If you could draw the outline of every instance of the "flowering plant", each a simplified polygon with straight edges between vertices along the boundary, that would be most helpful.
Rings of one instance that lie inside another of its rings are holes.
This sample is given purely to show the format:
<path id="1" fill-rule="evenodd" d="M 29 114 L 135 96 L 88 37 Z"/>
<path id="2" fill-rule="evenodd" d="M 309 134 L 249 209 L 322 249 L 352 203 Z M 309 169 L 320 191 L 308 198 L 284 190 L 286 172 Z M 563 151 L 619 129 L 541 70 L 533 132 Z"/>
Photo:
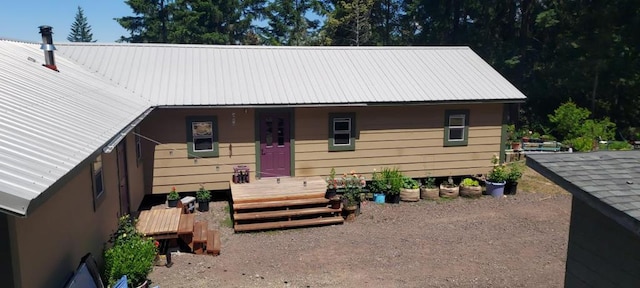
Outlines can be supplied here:
<path id="1" fill-rule="evenodd" d="M 508 176 L 508 173 L 507 168 L 505 163 L 501 164 L 500 165 L 498 155 L 494 154 L 491 160 L 491 162 L 493 165 L 492 169 L 489 172 L 487 176 L 487 180 L 488 182 L 497 183 L 503 183 L 507 180 Z"/>
<path id="2" fill-rule="evenodd" d="M 365 177 L 357 174 L 353 169 L 350 173 L 344 173 L 342 179 L 342 183 L 345 190 L 344 195 L 345 200 L 346 198 L 346 206 L 352 206 L 357 204 L 360 200 L 362 190 L 366 185 L 366 181 Z"/>
<path id="3" fill-rule="evenodd" d="M 178 200 L 180 197 L 176 190 L 175 185 L 170 192 L 167 197 L 168 200 Z"/>
<path id="4" fill-rule="evenodd" d="M 338 185 L 338 181 L 335 178 L 336 173 L 335 168 L 332 168 L 330 172 L 330 174 L 325 180 L 327 184 L 327 189 L 337 189 Z"/>

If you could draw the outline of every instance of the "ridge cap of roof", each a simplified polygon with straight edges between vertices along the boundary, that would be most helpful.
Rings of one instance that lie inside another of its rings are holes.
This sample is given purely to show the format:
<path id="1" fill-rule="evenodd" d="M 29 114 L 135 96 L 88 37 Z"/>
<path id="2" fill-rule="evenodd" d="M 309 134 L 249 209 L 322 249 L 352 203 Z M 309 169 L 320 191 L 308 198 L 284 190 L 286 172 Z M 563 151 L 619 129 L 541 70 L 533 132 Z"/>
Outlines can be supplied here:
<path id="1" fill-rule="evenodd" d="M 228 49 L 283 50 L 348 50 L 352 51 L 373 50 L 382 50 L 380 51 L 390 50 L 472 50 L 469 46 L 387 46 L 274 46 L 252 45 L 222 45 L 200 44 L 182 44 L 160 43 L 122 43 L 100 42 L 66 42 L 62 43 L 56 43 L 56 46 L 82 46 L 105 47 L 152 47 L 175 48 L 190 48 L 213 49 Z"/>

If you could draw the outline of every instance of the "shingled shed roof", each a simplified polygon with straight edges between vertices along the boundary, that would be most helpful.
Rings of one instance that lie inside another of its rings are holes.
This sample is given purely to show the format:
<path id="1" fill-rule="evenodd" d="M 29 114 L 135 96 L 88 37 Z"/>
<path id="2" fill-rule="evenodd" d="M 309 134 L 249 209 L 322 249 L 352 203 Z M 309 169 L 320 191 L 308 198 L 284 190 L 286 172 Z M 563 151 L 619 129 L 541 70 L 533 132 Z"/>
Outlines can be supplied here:
<path id="1" fill-rule="evenodd" d="M 576 197 L 614 220 L 634 233 L 640 235 L 640 151 L 600 151 L 588 153 L 567 153 L 537 154 L 527 155 L 527 165 L 570 192 Z"/>

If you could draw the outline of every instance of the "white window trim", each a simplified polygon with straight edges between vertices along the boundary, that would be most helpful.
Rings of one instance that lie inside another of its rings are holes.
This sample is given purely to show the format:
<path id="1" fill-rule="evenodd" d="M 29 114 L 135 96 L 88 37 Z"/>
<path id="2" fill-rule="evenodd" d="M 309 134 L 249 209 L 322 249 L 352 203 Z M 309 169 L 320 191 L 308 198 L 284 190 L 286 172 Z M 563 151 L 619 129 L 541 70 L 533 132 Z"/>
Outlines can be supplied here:
<path id="1" fill-rule="evenodd" d="M 449 130 L 448 137 L 447 141 L 453 142 L 460 141 L 465 141 L 466 137 L 465 132 L 465 128 L 466 126 L 464 124 L 466 120 L 466 115 L 462 114 L 456 114 L 454 115 L 450 115 L 449 118 L 449 124 L 452 123 L 452 119 L 459 118 L 461 118 L 463 125 L 459 126 L 455 126 L 449 125 L 448 128 Z M 462 131 L 462 138 L 460 139 L 452 139 L 451 137 L 451 133 L 452 129 L 461 129 Z"/>
<path id="2" fill-rule="evenodd" d="M 351 141 L 352 137 L 351 132 L 352 119 L 349 117 L 342 117 L 338 118 L 334 118 L 333 121 L 333 136 L 334 134 L 333 142 L 333 146 L 350 146 L 352 145 Z M 335 135 L 338 135 L 336 134 L 341 134 L 339 135 L 345 134 L 349 136 L 348 139 L 349 142 L 345 144 L 337 144 L 335 140 Z M 348 126 L 346 130 L 336 130 L 336 123 L 338 122 L 347 122 Z"/>
<path id="3" fill-rule="evenodd" d="M 215 146 L 214 143 L 214 135 L 213 135 L 215 132 L 213 128 L 215 123 L 211 121 L 192 121 L 191 124 L 192 130 L 192 134 L 193 144 L 192 142 L 194 152 L 209 152 L 214 151 Z M 210 123 L 211 125 L 211 135 L 209 136 L 199 136 L 193 135 L 193 131 L 195 123 Z M 198 139 L 210 139 L 211 141 L 211 149 L 196 149 L 196 140 Z"/>

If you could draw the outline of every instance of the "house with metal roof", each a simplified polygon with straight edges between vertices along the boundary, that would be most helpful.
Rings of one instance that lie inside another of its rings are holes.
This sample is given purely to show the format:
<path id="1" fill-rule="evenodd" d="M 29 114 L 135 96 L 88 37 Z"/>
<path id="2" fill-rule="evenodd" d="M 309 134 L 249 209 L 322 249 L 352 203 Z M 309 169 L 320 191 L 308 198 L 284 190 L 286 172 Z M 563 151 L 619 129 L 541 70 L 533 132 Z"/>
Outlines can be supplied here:
<path id="1" fill-rule="evenodd" d="M 117 217 L 137 210 L 145 195 L 168 193 L 174 186 L 178 192 L 192 192 L 202 186 L 210 190 L 228 190 L 235 166 L 245 166 L 251 171 L 250 180 L 272 177 L 312 178 L 327 175 L 333 167 L 340 173 L 355 170 L 366 175 L 381 167 L 396 167 L 410 177 L 484 174 L 490 165 L 489 159 L 504 147 L 507 112 L 510 105 L 524 101 L 526 97 L 468 47 L 275 47 L 146 44 L 56 44 L 53 51 L 51 41 L 40 44 L 0 40 L 0 151 L 0 251 L 7 256 L 0 260 L 0 274 L 11 279 L 9 286 L 39 287 L 63 281 L 85 253 L 101 254 L 102 247 L 117 224 Z M 37 278 L 29 271 L 47 271 Z"/>
<path id="2" fill-rule="evenodd" d="M 636 151 L 602 151 L 589 153 L 535 154 L 527 155 L 527 165 L 568 191 L 573 195 L 565 278 L 565 287 L 640 287 L 640 213 L 640 154 Z"/>

